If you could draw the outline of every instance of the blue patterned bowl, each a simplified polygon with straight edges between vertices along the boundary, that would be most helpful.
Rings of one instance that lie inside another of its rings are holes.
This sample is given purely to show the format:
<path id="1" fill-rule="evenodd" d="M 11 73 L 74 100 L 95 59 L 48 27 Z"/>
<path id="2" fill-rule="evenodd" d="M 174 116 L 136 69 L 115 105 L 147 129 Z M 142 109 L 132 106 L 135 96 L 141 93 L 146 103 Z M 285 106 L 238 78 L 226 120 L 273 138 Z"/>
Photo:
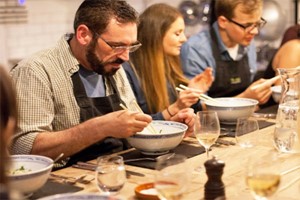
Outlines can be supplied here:
<path id="1" fill-rule="evenodd" d="M 182 123 L 171 121 L 165 121 L 155 120 L 151 122 L 151 123 L 156 132 L 157 133 L 152 133 L 149 128 L 145 128 L 142 132 L 139 132 L 132 136 L 127 139 L 131 146 L 137 149 L 142 153 L 148 155 L 158 155 L 167 153 L 170 150 L 174 148 L 180 144 L 188 127 Z"/>
<path id="2" fill-rule="evenodd" d="M 10 157 L 11 161 L 11 165 L 8 174 L 10 186 L 14 189 L 25 194 L 30 194 L 42 187 L 47 181 L 53 166 L 53 159 L 44 156 L 34 155 L 13 155 Z"/>

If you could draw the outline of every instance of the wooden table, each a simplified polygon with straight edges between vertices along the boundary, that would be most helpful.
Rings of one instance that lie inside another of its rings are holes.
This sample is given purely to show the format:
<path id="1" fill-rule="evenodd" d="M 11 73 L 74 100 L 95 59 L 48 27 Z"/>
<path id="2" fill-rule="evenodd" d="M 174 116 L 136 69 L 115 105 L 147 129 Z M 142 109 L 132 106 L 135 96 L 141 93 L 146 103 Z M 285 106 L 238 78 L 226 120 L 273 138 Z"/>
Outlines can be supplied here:
<path id="1" fill-rule="evenodd" d="M 225 162 L 224 174 L 223 174 L 222 179 L 225 185 L 226 198 L 231 200 L 240 199 L 253 199 L 245 183 L 245 175 L 246 165 L 249 157 L 253 157 L 257 159 L 276 151 L 273 146 L 272 133 L 273 135 L 274 125 L 244 136 L 247 137 L 256 142 L 256 146 L 252 148 L 243 149 L 237 145 L 231 146 L 225 146 L 213 147 L 209 155 L 214 155 Z M 206 182 L 207 178 L 203 164 L 206 160 L 206 154 L 202 154 L 188 159 L 189 165 L 191 168 L 189 169 L 192 174 L 192 179 L 188 190 L 184 195 L 182 199 L 192 200 L 203 199 L 204 195 L 204 185 Z M 128 178 L 127 182 L 121 191 L 119 195 L 125 199 L 138 199 L 135 195 L 134 190 L 137 185 L 153 181 L 154 180 L 155 170 L 126 165 L 126 169 L 139 172 L 145 174 L 145 177 L 134 176 L 132 175 Z M 296 178 L 300 178 L 300 169 L 299 169 L 283 176 L 282 175 L 281 185 L 278 192 L 270 199 L 300 199 L 300 180 L 284 190 L 280 191 L 280 188 L 287 185 Z M 276 164 L 284 171 L 300 165 L 300 154 L 282 154 L 280 157 L 280 162 Z M 94 175 L 94 172 L 70 167 L 52 173 L 75 177 L 84 174 Z M 77 183 L 77 185 L 85 188 L 79 192 L 82 193 L 100 193 L 94 181 L 88 184 L 83 184 Z M 194 145 L 200 146 L 195 138 L 188 138 L 184 140 Z M 203 165 L 203 170 L 199 173 L 194 171 L 194 168 L 200 165 Z M 234 138 L 226 138 L 224 139 L 234 141 Z"/>

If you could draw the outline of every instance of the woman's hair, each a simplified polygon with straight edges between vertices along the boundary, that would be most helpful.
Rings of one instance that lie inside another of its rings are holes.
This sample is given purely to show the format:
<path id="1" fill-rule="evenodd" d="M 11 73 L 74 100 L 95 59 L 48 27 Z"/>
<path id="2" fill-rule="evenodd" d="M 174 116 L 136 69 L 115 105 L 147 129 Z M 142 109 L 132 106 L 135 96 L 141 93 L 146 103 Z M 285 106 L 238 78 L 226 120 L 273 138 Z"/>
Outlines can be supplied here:
<path id="1" fill-rule="evenodd" d="M 181 13 L 175 8 L 162 3 L 160 4 L 155 4 L 147 8 L 140 16 L 140 23 L 138 27 L 138 39 L 142 44 L 141 48 L 131 54 L 130 60 L 135 71 L 141 83 L 141 86 L 145 96 L 150 112 L 155 113 L 161 111 L 170 105 L 167 83 L 171 85 L 175 92 L 175 88 L 179 83 L 187 84 L 188 80 L 184 77 L 180 63 L 179 56 L 170 56 L 165 54 L 163 47 L 163 40 L 166 33 L 174 22 L 180 17 L 182 17 Z"/>
<path id="2" fill-rule="evenodd" d="M 241 10 L 244 14 L 250 14 L 250 15 L 255 13 L 261 9 L 262 9 L 263 4 L 263 0 L 216 0 L 215 5 L 215 11 L 214 9 L 217 18 L 220 16 L 224 16 L 229 19 L 235 18 L 234 17 L 234 12 L 237 6 L 240 4 L 242 5 Z"/>
<path id="3" fill-rule="evenodd" d="M 300 39 L 300 24 L 296 24 L 292 26 L 291 26 L 285 31 L 282 39 L 281 43 L 280 47 L 281 46 L 290 40 L 296 39 Z"/>
<path id="4" fill-rule="evenodd" d="M 8 154 L 7 156 L 8 148 L 8 143 L 9 143 L 6 129 L 10 120 L 12 119 L 17 120 L 17 116 L 16 97 L 15 90 L 12 84 L 10 77 L 4 67 L 0 65 L 0 76 L 1 74 L 0 83 L 0 157 L 1 155 L 0 161 L 1 159 L 0 168 L 0 183 L 6 183 L 7 181 L 5 172 L 6 173 L 7 169 L 6 169 L 8 162 Z"/>
<path id="5" fill-rule="evenodd" d="M 100 35 L 106 31 L 107 26 L 112 18 L 115 18 L 118 22 L 123 23 L 138 23 L 138 14 L 134 8 L 129 5 L 126 1 L 120 0 L 84 0 L 79 7 L 75 15 L 73 27 L 75 32 L 78 26 L 82 24 L 86 25 L 91 31 Z"/>

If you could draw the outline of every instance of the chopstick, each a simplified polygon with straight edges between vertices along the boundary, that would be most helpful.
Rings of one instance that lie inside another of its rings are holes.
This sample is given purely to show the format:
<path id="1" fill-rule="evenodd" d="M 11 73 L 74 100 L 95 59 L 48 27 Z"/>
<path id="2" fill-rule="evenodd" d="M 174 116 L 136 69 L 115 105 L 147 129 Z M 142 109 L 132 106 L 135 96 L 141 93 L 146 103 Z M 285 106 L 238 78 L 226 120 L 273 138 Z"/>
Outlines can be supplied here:
<path id="1" fill-rule="evenodd" d="M 126 106 L 121 103 L 120 104 L 120 108 L 121 106 L 123 110 L 128 110 Z"/>
<path id="2" fill-rule="evenodd" d="M 207 100 L 212 101 L 219 104 L 221 103 L 215 99 L 204 94 L 200 94 L 200 97 L 199 98 L 203 100 Z"/>
<path id="3" fill-rule="evenodd" d="M 198 89 L 188 87 L 182 84 L 180 84 L 179 87 L 185 90 L 189 89 L 190 90 L 199 92 L 203 93 L 203 91 Z"/>
<path id="4" fill-rule="evenodd" d="M 199 99 L 206 101 L 209 100 L 207 101 L 212 101 L 219 104 L 221 103 L 215 99 L 204 94 L 200 94 Z M 193 89 L 195 88 L 190 88 L 181 84 L 180 83 L 179 87 L 176 87 L 176 90 L 180 92 L 181 91 L 189 89 L 191 90 L 203 92 L 201 90 Z"/>
<path id="5" fill-rule="evenodd" d="M 281 192 L 281 191 L 285 190 L 297 182 L 300 181 L 300 177 L 297 177 L 284 186 L 280 188 L 279 189 L 277 192 Z"/>
<path id="6" fill-rule="evenodd" d="M 131 101 L 133 102 L 133 104 L 137 110 L 141 113 L 144 113 L 136 101 L 136 100 Z M 149 123 L 149 125 L 147 127 L 150 131 L 151 132 L 154 134 L 156 134 L 157 133 L 151 123 Z"/>
<path id="7" fill-rule="evenodd" d="M 295 167 L 294 167 L 285 171 L 281 172 L 280 175 L 284 175 L 294 171 L 298 169 L 300 169 L 300 165 Z"/>
<path id="8" fill-rule="evenodd" d="M 252 87 L 250 88 L 253 90 L 254 90 L 267 85 L 271 85 L 275 83 L 279 78 L 280 80 L 280 75 L 278 75 L 274 77 L 270 79 L 269 79 L 262 83 L 257 85 L 255 85 Z"/>
<path id="9" fill-rule="evenodd" d="M 294 179 L 286 185 L 278 190 L 278 191 L 282 191 L 288 188 L 292 185 L 300 180 L 300 177 L 298 177 Z M 295 166 L 297 167 L 294 167 L 285 171 L 284 171 L 280 173 L 281 177 L 283 175 L 285 175 L 298 169 L 300 169 L 300 166 Z"/>
<path id="10" fill-rule="evenodd" d="M 138 111 L 138 112 L 143 113 L 144 113 L 137 103 L 136 100 L 131 101 L 133 102 L 133 104 Z M 150 122 L 149 125 L 147 127 L 151 133 L 155 134 L 157 133 L 154 128 L 151 124 Z M 128 110 L 128 109 L 124 104 L 120 103 L 120 108 L 121 106 L 124 110 Z"/>

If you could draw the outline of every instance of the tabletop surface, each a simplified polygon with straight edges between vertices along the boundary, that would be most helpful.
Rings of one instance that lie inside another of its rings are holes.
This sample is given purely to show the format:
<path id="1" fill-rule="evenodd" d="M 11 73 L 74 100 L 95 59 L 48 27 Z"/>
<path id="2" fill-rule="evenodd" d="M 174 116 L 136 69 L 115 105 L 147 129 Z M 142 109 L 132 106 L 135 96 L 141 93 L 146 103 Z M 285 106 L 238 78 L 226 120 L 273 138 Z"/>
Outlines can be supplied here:
<path id="1" fill-rule="evenodd" d="M 250 157 L 257 159 L 275 152 L 276 151 L 273 145 L 273 138 L 274 125 L 243 136 L 255 141 L 255 147 L 244 149 L 236 145 L 226 145 L 214 146 L 210 152 L 210 154 L 225 162 L 224 172 L 222 177 L 225 187 L 226 199 L 253 199 L 245 182 L 245 175 L 247 162 Z M 207 159 L 206 154 L 201 154 L 188 159 L 189 170 L 192 175 L 192 179 L 187 190 L 181 199 L 191 199 L 195 200 L 204 198 L 204 185 L 207 181 L 207 177 L 205 172 L 204 163 Z M 126 183 L 118 195 L 119 196 L 125 199 L 137 199 L 133 190 L 139 185 L 145 183 L 153 182 L 156 171 L 154 170 L 128 165 L 126 165 L 126 170 L 138 172 L 146 175 L 143 177 L 132 175 L 128 178 Z M 300 169 L 298 169 L 281 177 L 281 181 L 279 189 L 270 199 L 300 199 Z M 279 167 L 282 172 L 296 166 L 300 166 L 300 154 L 280 154 L 279 156 L 280 162 L 277 163 L 277 167 Z M 94 176 L 96 172 L 70 167 L 59 170 L 51 173 L 66 176 L 78 177 L 83 174 Z M 94 180 L 88 184 L 75 183 L 77 186 L 85 188 L 77 193 L 100 193 Z M 196 139 L 191 137 L 183 140 L 182 142 L 201 147 Z M 203 170 L 197 173 L 194 169 L 199 165 L 203 166 Z M 223 139 L 235 142 L 235 139 L 231 137 L 224 137 Z M 285 189 L 281 189 L 288 185 L 295 181 L 292 185 Z M 132 149 L 126 151 L 132 151 Z"/>

